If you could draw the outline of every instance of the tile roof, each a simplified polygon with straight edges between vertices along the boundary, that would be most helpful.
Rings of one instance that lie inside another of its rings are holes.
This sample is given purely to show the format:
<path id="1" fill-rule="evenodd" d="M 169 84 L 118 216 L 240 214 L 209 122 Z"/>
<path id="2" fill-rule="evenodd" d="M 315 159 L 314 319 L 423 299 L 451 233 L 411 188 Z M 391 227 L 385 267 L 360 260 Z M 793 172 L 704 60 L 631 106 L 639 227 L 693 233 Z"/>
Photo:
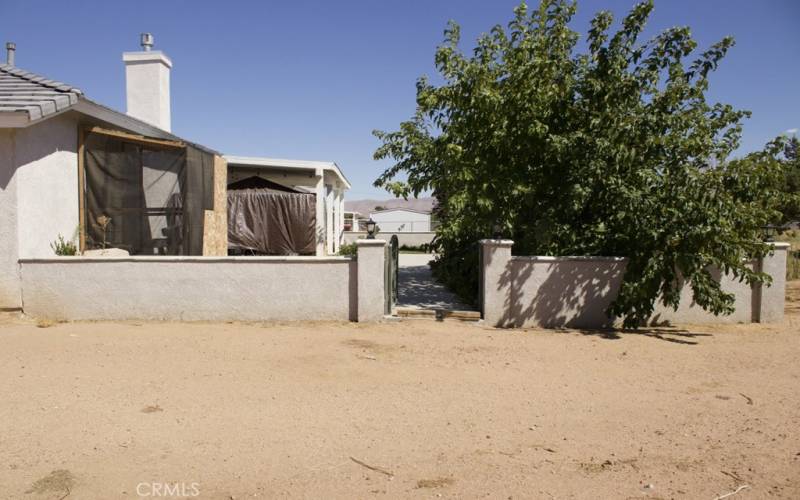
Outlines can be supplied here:
<path id="1" fill-rule="evenodd" d="M 83 94 L 81 90 L 72 86 L 37 75 L 15 67 L 2 64 L 0 68 L 0 113 L 27 113 L 29 121 L 33 121 L 63 110 L 77 103 L 79 99 Z"/>
<path id="2" fill-rule="evenodd" d="M 94 102 L 87 98 L 79 88 L 35 74 L 7 64 L 0 64 L 0 119 L 5 115 L 16 117 L 22 116 L 22 126 L 73 107 L 77 112 L 85 114 L 118 127 L 144 136 L 185 142 L 208 153 L 220 155 L 219 152 L 194 142 L 183 139 L 154 125 Z"/>

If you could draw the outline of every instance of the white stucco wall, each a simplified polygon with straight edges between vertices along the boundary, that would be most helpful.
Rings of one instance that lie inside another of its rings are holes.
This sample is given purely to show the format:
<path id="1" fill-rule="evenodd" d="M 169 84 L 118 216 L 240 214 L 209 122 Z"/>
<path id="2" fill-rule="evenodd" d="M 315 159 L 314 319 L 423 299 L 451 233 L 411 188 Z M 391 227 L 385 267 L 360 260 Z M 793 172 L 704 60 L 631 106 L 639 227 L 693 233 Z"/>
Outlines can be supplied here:
<path id="1" fill-rule="evenodd" d="M 488 240 L 482 243 L 482 259 L 481 294 L 485 321 L 492 326 L 597 328 L 613 326 L 615 322 L 604 314 L 617 295 L 626 267 L 626 259 L 609 257 L 511 257 L 511 242 L 507 240 Z M 723 290 L 735 294 L 735 312 L 727 316 L 715 316 L 693 303 L 691 286 L 682 287 L 680 306 L 676 311 L 657 303 L 654 313 L 649 322 L 653 324 L 697 323 L 745 323 L 753 321 L 781 321 L 784 308 L 786 245 L 776 243 L 774 255 L 766 257 L 759 265 L 774 278 L 770 287 L 752 287 L 729 276 L 720 276 Z"/>
<path id="2" fill-rule="evenodd" d="M 77 140 L 78 123 L 76 115 L 70 113 L 61 115 L 16 132 L 16 156 L 18 240 L 20 258 L 33 258 L 54 256 L 50 244 L 61 234 L 66 239 L 72 239 L 76 234 L 79 222 L 79 204 Z"/>
<path id="3" fill-rule="evenodd" d="M 787 264 L 791 245 L 787 243 L 773 243 L 774 254 L 763 259 L 760 264 L 760 270 L 770 275 L 773 280 L 772 285 L 768 287 L 761 287 L 756 296 L 757 301 L 753 302 L 758 305 L 758 321 L 764 323 L 778 322 L 783 321 L 785 309 Z"/>
<path id="4" fill-rule="evenodd" d="M 52 259 L 21 260 L 22 292 L 25 313 L 37 317 L 76 320 L 119 320 L 123 319 L 160 320 L 262 321 L 267 320 L 348 320 L 357 318 L 357 262 L 347 257 L 316 258 L 308 257 L 136 257 L 109 259 L 65 257 Z M 364 274 L 382 276 L 382 268 L 365 270 Z"/>
<path id="5" fill-rule="evenodd" d="M 0 308 L 21 308 L 19 283 L 18 258 L 48 257 L 54 255 L 50 245 L 60 233 L 67 239 L 74 237 L 78 222 L 77 142 L 78 115 L 74 113 L 65 113 L 37 124 L 14 130 L 6 129 L 0 130 Z"/>
<path id="6" fill-rule="evenodd" d="M 384 317 L 386 305 L 385 296 L 386 292 L 384 270 L 386 241 L 374 239 L 372 240 L 360 240 L 356 243 L 357 247 L 358 282 L 357 287 L 357 307 L 358 313 L 357 318 L 359 322 L 377 321 Z"/>
<path id="7" fill-rule="evenodd" d="M 370 213 L 370 218 L 376 222 L 382 233 L 407 232 L 430 232 L 430 214 L 404 210 L 388 210 Z"/>
<path id="8" fill-rule="evenodd" d="M 734 304 L 735 311 L 731 315 L 717 316 L 704 310 L 693 302 L 693 293 L 690 285 L 686 285 L 681 289 L 680 300 L 680 306 L 676 311 L 658 302 L 649 323 L 656 325 L 660 324 L 693 323 L 699 324 L 708 323 L 747 323 L 757 321 L 759 304 L 754 296 L 754 291 L 752 287 L 744 282 L 741 282 L 729 275 L 718 275 L 723 290 L 734 294 L 735 299 Z M 784 297 L 780 297 L 780 307 L 783 311 Z M 748 267 L 752 268 L 752 262 Z"/>
<path id="9" fill-rule="evenodd" d="M 0 129 L 0 309 L 21 307 L 18 265 L 17 214 L 16 203 L 17 193 L 15 172 L 14 149 L 15 131 L 8 129 Z"/>

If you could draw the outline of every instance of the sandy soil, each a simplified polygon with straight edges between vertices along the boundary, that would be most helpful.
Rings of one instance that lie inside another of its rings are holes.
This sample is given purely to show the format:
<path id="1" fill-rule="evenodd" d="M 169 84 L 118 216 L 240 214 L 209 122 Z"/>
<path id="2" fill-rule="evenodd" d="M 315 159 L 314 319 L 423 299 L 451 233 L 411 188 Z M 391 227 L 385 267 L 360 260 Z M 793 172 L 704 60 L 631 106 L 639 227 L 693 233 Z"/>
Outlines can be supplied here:
<path id="1" fill-rule="evenodd" d="M 329 498 L 668 498 L 711 499 L 748 485 L 732 498 L 800 498 L 800 283 L 794 283 L 792 314 L 783 325 L 744 325 L 650 330 L 635 334 L 604 332 L 503 331 L 467 324 L 418 320 L 367 326 L 355 324 L 145 324 L 73 323 L 49 325 L 3 316 L 0 330 L 0 498 L 100 499 L 152 497 L 154 485 L 164 483 L 188 497 L 228 499 L 286 497 Z"/>

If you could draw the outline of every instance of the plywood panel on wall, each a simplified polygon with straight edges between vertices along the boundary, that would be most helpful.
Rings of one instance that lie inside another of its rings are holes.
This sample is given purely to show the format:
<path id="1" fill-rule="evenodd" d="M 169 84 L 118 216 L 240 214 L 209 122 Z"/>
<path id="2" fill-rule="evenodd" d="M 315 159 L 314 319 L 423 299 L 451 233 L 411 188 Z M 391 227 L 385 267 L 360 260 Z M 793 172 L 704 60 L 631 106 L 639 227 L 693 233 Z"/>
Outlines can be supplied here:
<path id="1" fill-rule="evenodd" d="M 204 226 L 203 255 L 208 256 L 227 256 L 227 163 L 221 156 L 214 156 L 214 210 L 205 210 Z"/>

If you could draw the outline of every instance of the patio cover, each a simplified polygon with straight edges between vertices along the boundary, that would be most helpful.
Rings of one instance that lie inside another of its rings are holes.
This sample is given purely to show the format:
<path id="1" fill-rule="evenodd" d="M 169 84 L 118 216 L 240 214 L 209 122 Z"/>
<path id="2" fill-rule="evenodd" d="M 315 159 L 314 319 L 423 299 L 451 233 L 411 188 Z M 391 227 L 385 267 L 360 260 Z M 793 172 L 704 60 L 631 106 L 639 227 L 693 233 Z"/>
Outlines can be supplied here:
<path id="1" fill-rule="evenodd" d="M 316 248 L 315 227 L 316 229 L 315 195 L 301 192 L 255 176 L 228 185 L 228 245 L 230 249 L 245 250 L 264 255 L 309 255 L 315 253 Z"/>

